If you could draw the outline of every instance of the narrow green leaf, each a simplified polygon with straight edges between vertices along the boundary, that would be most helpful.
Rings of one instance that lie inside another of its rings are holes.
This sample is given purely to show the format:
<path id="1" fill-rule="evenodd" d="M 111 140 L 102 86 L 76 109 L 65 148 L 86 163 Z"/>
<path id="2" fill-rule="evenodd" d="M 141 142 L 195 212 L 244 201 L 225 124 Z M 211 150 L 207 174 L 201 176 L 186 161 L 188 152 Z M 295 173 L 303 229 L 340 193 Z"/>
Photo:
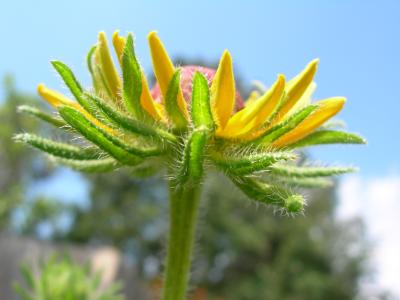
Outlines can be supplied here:
<path id="1" fill-rule="evenodd" d="M 303 209 L 305 200 L 303 196 L 298 194 L 294 194 L 282 188 L 259 181 L 253 178 L 245 177 L 231 177 L 231 179 L 236 186 L 246 195 L 251 199 L 268 205 L 272 205 L 280 207 L 286 209 L 290 213 L 294 213 L 301 212 Z"/>
<path id="2" fill-rule="evenodd" d="M 181 70 L 179 69 L 175 71 L 175 72 L 168 86 L 165 102 L 165 107 L 169 118 L 174 125 L 175 128 L 179 130 L 186 128 L 187 124 L 187 120 L 181 111 L 178 104 L 177 100 L 180 84 L 180 76 Z"/>
<path id="3" fill-rule="evenodd" d="M 233 156 L 215 152 L 211 153 L 211 158 L 217 166 L 231 174 L 240 175 L 245 175 L 250 174 L 254 172 L 265 170 L 270 166 L 275 163 L 279 161 L 283 161 L 292 160 L 297 157 L 291 152 L 283 151 L 277 151 L 275 152 L 267 152 L 257 153 L 249 155 L 235 155 Z"/>
<path id="4" fill-rule="evenodd" d="M 55 69 L 59 74 L 77 101 L 89 112 L 93 111 L 92 110 L 91 106 L 87 99 L 85 98 L 83 94 L 83 90 L 80 84 L 76 78 L 72 71 L 68 66 L 63 63 L 59 61 L 52 61 L 51 63 Z"/>
<path id="5" fill-rule="evenodd" d="M 94 151 L 94 149 L 82 149 L 78 147 L 69 144 L 52 141 L 52 140 L 40 137 L 36 135 L 27 133 L 19 134 L 14 136 L 14 141 L 26 143 L 30 145 L 51 155 L 63 158 L 79 160 L 94 159 L 99 158 L 99 151 Z"/>
<path id="6" fill-rule="evenodd" d="M 66 159 L 54 157 L 52 158 L 55 163 L 64 165 L 78 171 L 90 173 L 105 172 L 109 172 L 114 170 L 122 166 L 119 162 L 112 158 L 108 158 L 91 160 L 80 160 Z"/>
<path id="7" fill-rule="evenodd" d="M 214 130 L 215 126 L 211 111 L 210 102 L 210 93 L 207 80 L 203 74 L 199 72 L 195 72 L 193 79 L 192 99 L 191 106 L 191 112 L 192 122 L 195 128 L 198 128 L 203 126 L 210 130 Z"/>
<path id="8" fill-rule="evenodd" d="M 122 56 L 122 64 L 123 86 L 123 98 L 125 105 L 127 109 L 134 117 L 138 119 L 142 119 L 147 115 L 145 111 L 141 105 L 140 100 L 142 92 L 142 87 L 141 68 L 135 56 L 133 38 L 132 33 L 128 34 Z"/>
<path id="9" fill-rule="evenodd" d="M 122 163 L 129 165 L 136 165 L 142 161 L 141 158 L 128 152 L 108 139 L 99 129 L 99 128 L 86 119 L 81 113 L 74 109 L 69 107 L 64 106 L 59 109 L 60 114 L 66 122 L 70 125 L 80 133 L 88 140 L 97 145 L 97 146 L 105 151 Z"/>
<path id="10" fill-rule="evenodd" d="M 61 127 L 66 125 L 65 121 L 60 118 L 44 112 L 34 107 L 26 105 L 20 105 L 22 106 L 18 106 L 17 111 L 21 113 L 25 113 L 33 116 L 50 124 L 57 127 Z"/>
<path id="11" fill-rule="evenodd" d="M 366 140 L 357 134 L 340 131 L 328 130 L 320 130 L 322 131 L 317 131 L 294 143 L 287 147 L 294 149 L 295 148 L 305 147 L 314 145 L 331 144 L 366 144 Z"/>
<path id="12" fill-rule="evenodd" d="M 308 177 L 323 177 L 334 176 L 338 175 L 357 171 L 357 169 L 352 167 L 301 167 L 297 166 L 277 165 L 273 165 L 268 168 L 272 174 L 280 176 L 295 177 L 301 177 L 299 178 Z"/>
<path id="13" fill-rule="evenodd" d="M 292 130 L 296 127 L 318 107 L 315 105 L 310 105 L 299 111 L 294 114 L 286 120 L 274 126 L 270 129 L 266 131 L 263 135 L 255 140 L 250 142 L 252 144 L 268 145 L 276 140 L 280 137 Z"/>
<path id="14" fill-rule="evenodd" d="M 109 120 L 113 122 L 116 127 L 121 127 L 131 132 L 139 134 L 145 136 L 149 136 L 158 139 L 160 139 L 172 142 L 178 142 L 175 136 L 167 131 L 162 129 L 155 126 L 150 126 L 143 123 L 137 120 L 130 118 L 117 110 L 109 104 L 104 101 L 100 98 L 93 95 L 87 94 L 87 96 L 91 98 L 92 102 L 109 118 Z"/>

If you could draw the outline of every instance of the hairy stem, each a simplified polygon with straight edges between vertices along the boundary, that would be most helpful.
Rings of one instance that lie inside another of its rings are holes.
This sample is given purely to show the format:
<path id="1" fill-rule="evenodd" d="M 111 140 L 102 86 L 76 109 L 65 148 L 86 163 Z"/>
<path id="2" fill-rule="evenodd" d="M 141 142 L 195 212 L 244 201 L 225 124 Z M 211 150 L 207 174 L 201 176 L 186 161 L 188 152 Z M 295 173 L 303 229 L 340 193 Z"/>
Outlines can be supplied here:
<path id="1" fill-rule="evenodd" d="M 189 280 L 193 246 L 194 243 L 200 194 L 200 185 L 192 185 L 178 188 L 170 182 L 169 192 L 170 190 L 170 222 L 169 237 L 167 251 L 165 275 L 163 289 L 162 300 L 184 300 L 186 295 Z"/>

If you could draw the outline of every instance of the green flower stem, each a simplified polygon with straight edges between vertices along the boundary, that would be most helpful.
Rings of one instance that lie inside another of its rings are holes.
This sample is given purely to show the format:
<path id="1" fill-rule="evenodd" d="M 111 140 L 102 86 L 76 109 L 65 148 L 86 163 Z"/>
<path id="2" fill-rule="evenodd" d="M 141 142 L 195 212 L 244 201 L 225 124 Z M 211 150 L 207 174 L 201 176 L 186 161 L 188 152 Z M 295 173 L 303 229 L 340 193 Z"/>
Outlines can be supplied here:
<path id="1" fill-rule="evenodd" d="M 166 267 L 163 288 L 162 300 L 184 300 L 186 295 L 189 278 L 193 247 L 195 236 L 199 202 L 201 189 L 199 185 L 188 185 L 184 187 L 178 187 L 170 182 L 170 224 L 166 263 Z"/>

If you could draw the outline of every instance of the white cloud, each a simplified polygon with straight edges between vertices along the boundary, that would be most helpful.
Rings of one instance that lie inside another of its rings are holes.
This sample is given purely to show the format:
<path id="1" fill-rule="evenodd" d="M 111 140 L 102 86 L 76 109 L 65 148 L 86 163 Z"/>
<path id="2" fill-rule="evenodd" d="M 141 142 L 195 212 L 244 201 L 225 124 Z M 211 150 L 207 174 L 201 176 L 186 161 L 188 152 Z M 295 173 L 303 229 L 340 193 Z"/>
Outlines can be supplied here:
<path id="1" fill-rule="evenodd" d="M 350 218 L 356 216 L 361 216 L 364 220 L 367 226 L 368 237 L 374 244 L 371 260 L 377 272 L 373 285 L 389 290 L 400 298 L 400 176 L 389 176 L 369 179 L 365 179 L 357 175 L 345 177 L 339 187 L 339 199 L 340 203 L 337 213 L 339 218 L 344 219 Z"/>

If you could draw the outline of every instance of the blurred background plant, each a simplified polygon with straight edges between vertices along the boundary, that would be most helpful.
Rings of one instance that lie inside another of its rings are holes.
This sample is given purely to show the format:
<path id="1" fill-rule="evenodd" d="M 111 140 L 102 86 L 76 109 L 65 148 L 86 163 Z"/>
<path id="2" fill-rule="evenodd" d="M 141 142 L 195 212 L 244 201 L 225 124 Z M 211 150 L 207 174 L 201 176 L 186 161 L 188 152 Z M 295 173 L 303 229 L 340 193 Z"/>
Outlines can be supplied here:
<path id="1" fill-rule="evenodd" d="M 54 256 L 41 264 L 38 274 L 36 274 L 26 266 L 21 267 L 21 272 L 23 276 L 25 287 L 17 282 L 15 285 L 15 290 L 23 300 L 35 300 L 37 299 L 60 300 L 122 300 L 123 298 L 117 294 L 120 289 L 120 283 L 114 283 L 105 288 L 101 288 L 101 278 L 100 273 L 94 273 L 90 271 L 90 267 L 74 263 L 67 257 L 58 258 Z"/>

